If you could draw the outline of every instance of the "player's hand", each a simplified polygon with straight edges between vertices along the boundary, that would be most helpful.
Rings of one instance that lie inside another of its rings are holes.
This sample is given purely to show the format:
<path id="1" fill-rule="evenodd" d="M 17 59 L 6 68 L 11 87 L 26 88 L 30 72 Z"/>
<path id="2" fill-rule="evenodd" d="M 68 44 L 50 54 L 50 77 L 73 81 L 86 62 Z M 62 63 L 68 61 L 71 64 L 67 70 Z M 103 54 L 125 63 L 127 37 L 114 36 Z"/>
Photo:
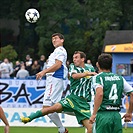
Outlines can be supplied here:
<path id="1" fill-rule="evenodd" d="M 123 119 L 124 117 L 124 122 L 131 122 L 132 120 L 132 113 L 130 114 L 131 113 L 127 113 L 121 118 Z"/>
<path id="2" fill-rule="evenodd" d="M 96 115 L 92 115 L 89 120 L 90 120 L 90 122 L 92 125 L 95 121 Z"/>
<path id="3" fill-rule="evenodd" d="M 36 78 L 37 80 L 41 80 L 44 75 L 45 75 L 45 71 L 42 71 L 36 74 Z"/>
<path id="4" fill-rule="evenodd" d="M 6 125 L 4 128 L 4 133 L 9 133 L 9 125 Z"/>
<path id="5" fill-rule="evenodd" d="M 95 72 L 87 72 L 87 76 L 93 76 L 98 74 Z"/>
<path id="6" fill-rule="evenodd" d="M 94 75 L 98 75 L 97 74 L 96 72 L 92 72 L 93 77 Z"/>

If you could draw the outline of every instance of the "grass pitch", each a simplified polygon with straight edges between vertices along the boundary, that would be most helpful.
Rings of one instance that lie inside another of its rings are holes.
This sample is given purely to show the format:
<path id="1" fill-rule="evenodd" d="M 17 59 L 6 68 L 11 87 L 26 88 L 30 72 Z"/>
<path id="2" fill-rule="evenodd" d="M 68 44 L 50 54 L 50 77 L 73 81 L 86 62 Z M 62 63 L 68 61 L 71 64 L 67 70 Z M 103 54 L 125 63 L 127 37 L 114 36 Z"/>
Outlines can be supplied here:
<path id="1" fill-rule="evenodd" d="M 10 133 L 58 133 L 58 131 L 56 127 L 10 127 Z M 85 133 L 85 129 L 82 127 L 70 127 L 66 128 L 69 130 L 69 133 Z M 133 133 L 133 128 L 129 128 L 125 129 L 123 127 L 123 133 Z M 4 133 L 4 127 L 0 126 L 0 133 Z"/>

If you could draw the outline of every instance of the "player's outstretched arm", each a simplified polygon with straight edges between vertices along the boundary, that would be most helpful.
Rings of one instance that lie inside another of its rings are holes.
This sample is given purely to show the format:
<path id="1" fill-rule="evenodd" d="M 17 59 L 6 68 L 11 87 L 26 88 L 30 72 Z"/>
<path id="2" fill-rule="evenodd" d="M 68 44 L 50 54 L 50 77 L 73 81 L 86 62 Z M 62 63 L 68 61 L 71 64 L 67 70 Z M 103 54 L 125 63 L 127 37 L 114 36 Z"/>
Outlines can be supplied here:
<path id="1" fill-rule="evenodd" d="M 0 120 L 1 118 L 4 123 L 5 123 L 4 132 L 5 133 L 9 133 L 9 124 L 7 119 L 1 106 L 0 108 Z"/>
<path id="2" fill-rule="evenodd" d="M 48 68 L 43 70 L 40 72 L 36 74 L 36 78 L 37 80 L 42 78 L 46 73 L 49 73 L 54 72 L 60 68 L 62 64 L 62 62 L 58 60 L 56 60 L 55 64 Z"/>
<path id="3" fill-rule="evenodd" d="M 133 106 L 133 92 L 131 92 L 130 95 L 129 108 L 127 112 L 122 118 L 123 119 L 124 117 L 124 121 L 127 122 L 131 122 L 132 120 Z"/>
<path id="4" fill-rule="evenodd" d="M 93 123 L 95 122 L 96 115 L 101 104 L 103 99 L 103 88 L 99 86 L 96 90 L 96 93 L 94 101 L 94 108 L 92 114 L 92 116 L 90 118 L 90 122 Z"/>
<path id="5" fill-rule="evenodd" d="M 74 79 L 78 79 L 89 76 L 93 76 L 97 74 L 96 72 L 85 72 L 83 73 L 73 73 L 72 76 Z"/>

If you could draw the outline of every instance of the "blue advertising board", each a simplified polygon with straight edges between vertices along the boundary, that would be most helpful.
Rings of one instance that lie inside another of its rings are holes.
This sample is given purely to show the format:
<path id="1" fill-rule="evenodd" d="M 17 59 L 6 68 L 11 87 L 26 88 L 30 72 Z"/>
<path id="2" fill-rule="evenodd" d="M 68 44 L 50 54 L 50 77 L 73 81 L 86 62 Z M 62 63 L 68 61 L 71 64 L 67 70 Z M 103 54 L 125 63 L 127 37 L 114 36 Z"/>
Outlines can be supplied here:
<path id="1" fill-rule="evenodd" d="M 33 80 L 27 80 L 9 79 L 1 79 L 0 84 L 0 103 L 2 107 L 6 110 L 6 114 L 9 118 L 11 123 L 13 123 L 14 124 L 9 124 L 14 126 L 19 124 L 15 122 L 18 122 L 19 120 L 20 115 L 27 115 L 27 113 L 29 114 L 35 110 L 38 110 L 38 108 L 42 108 L 43 98 L 43 96 L 45 92 L 45 80 L 39 80 L 41 81 Z M 122 101 L 121 111 L 121 115 L 124 115 L 126 112 L 126 96 L 123 96 Z M 43 120 L 42 121 L 48 126 L 51 126 L 51 122 L 48 123 L 49 119 L 46 117 L 42 119 L 40 117 L 39 121 Z M 71 117 L 64 115 L 61 114 L 61 119 L 63 119 L 64 123 L 68 121 L 66 120 L 71 118 Z M 72 122 L 76 124 L 75 125 L 73 124 L 69 125 L 69 122 L 67 126 L 79 126 L 77 123 L 76 119 L 75 117 L 71 119 L 75 120 Z M 133 127 L 133 119 L 132 122 L 128 123 L 128 127 Z M 133 82 L 128 82 L 129 83 L 133 88 Z M 11 113 L 9 110 L 9 109 L 13 111 Z M 122 122 L 123 124 L 124 126 L 124 122 Z M 93 104 L 93 103 L 94 102 L 90 103 Z M 32 125 L 34 125 L 33 122 Z M 37 125 L 36 122 L 35 125 Z M 128 100 L 129 102 L 129 97 Z M 44 120 L 45 118 L 45 122 Z M 46 122 L 47 120 L 47 124 Z M 13 110 L 14 109 L 16 110 Z M 20 125 L 21 127 L 21 124 Z"/>

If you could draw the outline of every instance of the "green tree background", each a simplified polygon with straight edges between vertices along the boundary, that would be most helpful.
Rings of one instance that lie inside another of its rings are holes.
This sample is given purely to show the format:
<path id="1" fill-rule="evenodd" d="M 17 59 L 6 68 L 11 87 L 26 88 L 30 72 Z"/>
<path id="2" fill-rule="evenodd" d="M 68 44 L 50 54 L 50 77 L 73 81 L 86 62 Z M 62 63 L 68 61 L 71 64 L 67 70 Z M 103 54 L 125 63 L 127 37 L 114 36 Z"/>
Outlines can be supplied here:
<path id="1" fill-rule="evenodd" d="M 91 59 L 94 66 L 98 56 L 102 51 L 102 49 L 106 30 L 133 30 L 133 1 L 131 0 L 125 1 L 127 0 L 100 0 L 102 1 L 96 0 L 50 0 L 15 0 L 13 1 L 9 0 L 5 0 L 0 2 L 0 19 L 12 19 L 19 20 L 19 34 L 17 37 L 16 41 L 12 41 L 9 43 L 6 36 L 12 36 L 13 32 L 9 30 L 5 29 L 0 29 L 1 33 L 1 47 L 7 46 L 8 44 L 12 45 L 18 56 L 14 58 L 17 59 L 24 60 L 26 55 L 29 54 L 35 59 L 39 58 L 40 55 L 43 54 L 47 57 L 54 49 L 51 42 L 51 35 L 55 32 L 61 32 L 65 37 L 65 45 L 64 45 L 68 52 L 68 59 L 72 59 L 73 52 L 76 50 L 82 50 L 87 54 L 87 58 Z M 24 15 L 27 9 L 32 7 L 37 9 L 40 13 L 40 18 L 37 23 L 31 24 L 27 22 Z M 3 54 L 2 49 L 0 54 Z"/>

